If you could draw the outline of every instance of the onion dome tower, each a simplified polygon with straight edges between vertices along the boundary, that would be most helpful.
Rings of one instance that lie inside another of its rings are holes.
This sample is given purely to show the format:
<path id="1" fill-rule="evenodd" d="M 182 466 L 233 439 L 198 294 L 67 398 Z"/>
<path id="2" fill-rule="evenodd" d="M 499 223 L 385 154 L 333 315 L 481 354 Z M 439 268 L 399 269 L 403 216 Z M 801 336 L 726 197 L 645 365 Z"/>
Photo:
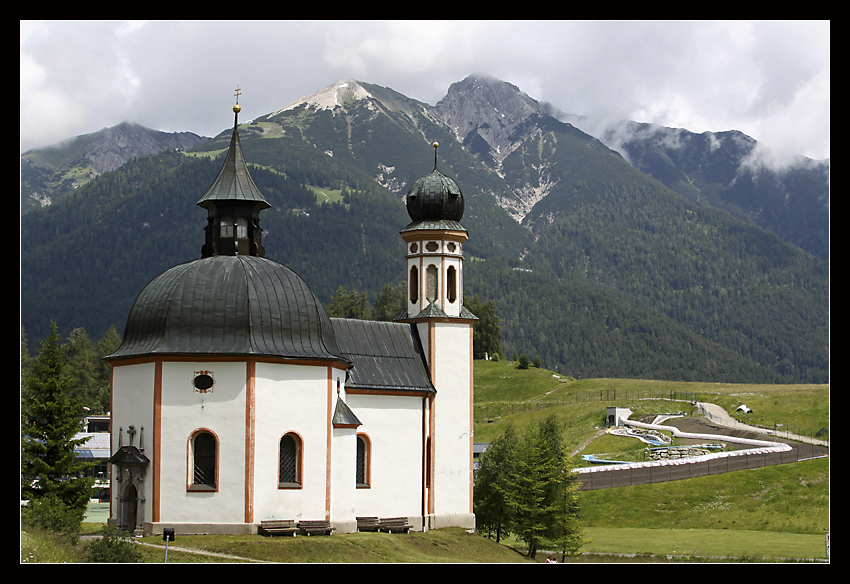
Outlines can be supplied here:
<path id="1" fill-rule="evenodd" d="M 407 308 L 395 320 L 414 323 L 425 351 L 431 378 L 437 393 L 428 399 L 426 445 L 428 461 L 425 500 L 427 518 L 432 528 L 452 524 L 443 522 L 448 516 L 475 525 L 472 510 L 472 418 L 473 384 L 472 349 L 473 322 L 478 319 L 463 306 L 463 246 L 469 237 L 466 230 L 460 223 L 465 207 L 462 191 L 454 180 L 437 169 L 437 145 L 434 141 L 435 161 L 433 171 L 413 183 L 406 197 L 407 208 L 411 221 L 400 233 L 406 245 L 407 273 Z"/>
<path id="2" fill-rule="evenodd" d="M 462 268 L 463 264 L 462 246 L 468 240 L 468 233 L 460 223 L 465 207 L 463 194 L 455 181 L 437 169 L 437 155 L 438 143 L 434 142 L 435 161 L 433 171 L 415 181 L 407 193 L 406 203 L 411 222 L 400 232 L 407 249 L 407 274 L 408 288 L 407 309 L 404 319 L 430 315 L 434 316 L 475 318 L 463 306 Z"/>
<path id="3" fill-rule="evenodd" d="M 173 267 L 155 278 L 141 291 L 129 313 L 122 344 L 109 360 L 150 355 L 235 355 L 346 361 L 338 348 L 332 326 L 323 306 L 303 280 L 286 266 L 265 258 L 258 213 L 270 206 L 251 177 L 244 159 L 238 129 L 238 88 L 234 127 L 228 153 L 215 180 L 197 204 L 208 211 L 202 258 Z"/>

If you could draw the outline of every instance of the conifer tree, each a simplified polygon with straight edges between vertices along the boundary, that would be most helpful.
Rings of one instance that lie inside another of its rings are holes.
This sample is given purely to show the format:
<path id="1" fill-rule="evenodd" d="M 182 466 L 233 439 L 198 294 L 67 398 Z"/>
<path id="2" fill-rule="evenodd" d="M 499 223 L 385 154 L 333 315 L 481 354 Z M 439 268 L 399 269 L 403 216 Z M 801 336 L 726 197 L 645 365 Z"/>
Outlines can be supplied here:
<path id="1" fill-rule="evenodd" d="M 360 319 L 368 319 L 371 315 L 371 311 L 367 293 L 354 290 L 346 290 L 341 284 L 335 292 L 326 308 L 328 316 L 333 317 Z"/>
<path id="2" fill-rule="evenodd" d="M 501 538 L 511 533 L 511 517 L 507 499 L 510 482 L 510 478 L 514 473 L 514 465 L 518 447 L 518 439 L 514 428 L 510 425 L 502 436 L 493 441 L 487 449 L 479 458 L 479 465 L 476 471 L 473 501 L 477 527 L 480 532 L 485 533 L 490 537 L 495 533 L 496 543 L 500 542 Z"/>
<path id="3" fill-rule="evenodd" d="M 473 327 L 473 359 L 484 359 L 485 353 L 491 355 L 502 352 L 501 342 L 502 334 L 495 305 L 492 301 L 484 302 L 477 294 L 471 297 L 464 297 L 464 306 L 478 318 Z"/>
<path id="4" fill-rule="evenodd" d="M 541 543 L 549 532 L 550 523 L 555 510 L 552 494 L 553 488 L 558 475 L 559 465 L 544 434 L 540 430 L 539 425 L 533 425 L 528 428 L 521 441 L 521 445 L 515 463 L 515 472 L 510 482 L 508 493 L 508 503 L 511 510 L 516 535 L 525 542 L 528 548 L 527 557 L 534 558 Z"/>
<path id="5" fill-rule="evenodd" d="M 42 522 L 47 527 L 55 527 L 66 533 L 80 527 L 92 491 L 93 478 L 83 476 L 92 464 L 78 461 L 74 448 L 86 441 L 73 438 L 81 429 L 82 403 L 72 394 L 74 380 L 65 374 L 65 356 L 60 346 L 60 340 L 55 323 L 51 323 L 51 331 L 41 344 L 40 350 L 23 379 L 25 387 L 22 393 L 22 421 L 21 496 L 29 500 L 32 515 L 28 519 Z"/>
<path id="6" fill-rule="evenodd" d="M 376 296 L 373 313 L 373 319 L 380 321 L 391 321 L 405 308 L 405 287 L 403 282 L 395 286 L 387 282 Z"/>
<path id="7" fill-rule="evenodd" d="M 578 502 L 576 477 L 564 447 L 560 428 L 554 416 L 550 416 L 541 422 L 530 425 L 511 452 L 510 462 L 502 463 L 508 478 L 504 487 L 504 498 L 512 532 L 527 544 L 529 557 L 534 558 L 541 544 L 558 545 L 563 555 L 576 553 L 583 544 Z M 487 506 L 482 506 L 483 512 L 488 510 Z M 489 473 L 482 478 L 490 477 Z"/>

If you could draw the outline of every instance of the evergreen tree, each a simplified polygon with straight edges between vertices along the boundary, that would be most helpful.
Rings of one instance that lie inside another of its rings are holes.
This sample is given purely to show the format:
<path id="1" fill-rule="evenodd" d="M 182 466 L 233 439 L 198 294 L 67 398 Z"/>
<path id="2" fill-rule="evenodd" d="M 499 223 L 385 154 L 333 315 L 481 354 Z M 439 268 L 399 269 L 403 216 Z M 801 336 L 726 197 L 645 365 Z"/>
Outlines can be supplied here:
<path id="1" fill-rule="evenodd" d="M 75 328 L 69 336 L 68 343 L 64 348 L 66 356 L 66 366 L 65 373 L 75 380 L 73 385 L 75 396 L 90 412 L 98 409 L 98 395 L 99 383 L 98 376 L 100 368 L 93 344 L 84 328 Z"/>
<path id="2" fill-rule="evenodd" d="M 473 327 L 473 359 L 484 359 L 486 354 L 502 353 L 501 342 L 502 336 L 498 316 L 493 301 L 484 302 L 477 294 L 471 297 L 464 297 L 464 306 L 478 318 Z"/>
<path id="3" fill-rule="evenodd" d="M 65 357 L 60 346 L 60 338 L 54 321 L 49 335 L 42 341 L 40 351 L 23 379 L 22 404 L 22 428 L 21 485 L 22 497 L 31 501 L 25 519 L 67 533 L 79 529 L 92 491 L 93 479 L 84 475 L 92 464 L 79 462 L 73 449 L 86 441 L 73 439 L 81 427 L 82 403 L 72 395 L 74 382 L 65 372 Z"/>
<path id="4" fill-rule="evenodd" d="M 515 533 L 528 547 L 527 557 L 534 558 L 538 548 L 549 531 L 550 522 L 555 510 L 551 492 L 553 487 L 552 483 L 557 477 L 558 465 L 545 438 L 537 426 L 533 425 L 529 427 L 522 439 L 515 463 L 515 472 L 510 480 L 507 499 L 513 521 Z"/>
<path id="5" fill-rule="evenodd" d="M 530 364 L 530 361 L 527 355 L 527 354 L 524 353 L 519 356 L 518 365 L 518 369 L 528 369 Z"/>
<path id="6" fill-rule="evenodd" d="M 514 531 L 528 546 L 528 556 L 533 558 L 542 543 L 553 543 L 561 547 L 562 555 L 575 553 L 583 545 L 577 494 L 577 486 L 575 474 L 566 454 L 560 429 L 555 416 L 550 416 L 541 422 L 530 425 L 521 439 L 513 466 L 506 497 Z"/>
<path id="7" fill-rule="evenodd" d="M 371 315 L 371 310 L 369 306 L 368 295 L 366 292 L 358 292 L 354 290 L 347 290 L 341 284 L 335 292 L 326 308 L 328 316 L 333 317 L 360 319 L 368 319 Z"/>
<path id="8" fill-rule="evenodd" d="M 509 426 L 501 437 L 497 438 L 479 457 L 479 464 L 475 474 L 475 481 L 473 500 L 477 529 L 489 537 L 495 532 L 496 543 L 500 542 L 501 538 L 510 534 L 511 520 L 507 498 L 510 477 L 514 474 L 514 465 L 518 447 L 518 439 L 513 427 Z"/>
<path id="9" fill-rule="evenodd" d="M 386 283 L 380 292 L 377 294 L 373 311 L 373 319 L 380 321 L 391 321 L 404 309 L 406 300 L 405 289 L 404 282 L 394 286 L 390 283 Z"/>
<path id="10" fill-rule="evenodd" d="M 98 384 L 96 398 L 97 410 L 93 412 L 102 414 L 108 412 L 110 407 L 111 365 L 102 358 L 113 353 L 120 347 L 122 340 L 113 324 L 107 331 L 97 344 L 96 350 L 98 358 L 97 373 L 97 382 Z"/>

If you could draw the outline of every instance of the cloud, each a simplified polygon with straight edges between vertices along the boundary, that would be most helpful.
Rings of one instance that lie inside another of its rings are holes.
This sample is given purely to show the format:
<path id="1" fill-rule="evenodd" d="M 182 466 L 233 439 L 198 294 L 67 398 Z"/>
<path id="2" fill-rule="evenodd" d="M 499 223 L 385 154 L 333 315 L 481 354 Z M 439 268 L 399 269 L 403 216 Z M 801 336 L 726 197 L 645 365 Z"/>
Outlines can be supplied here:
<path id="1" fill-rule="evenodd" d="M 432 105 L 444 96 L 450 84 L 474 73 L 485 73 L 513 84 L 532 97 L 570 113 L 650 122 L 699 132 L 738 129 L 759 140 L 818 158 L 829 154 L 829 21 L 685 21 L 360 21 L 54 21 L 21 23 L 21 146 L 35 146 L 131 120 L 156 129 L 213 135 L 227 128 L 236 83 L 243 87 L 243 114 L 249 117 L 271 112 L 342 79 L 353 78 L 385 86 Z"/>

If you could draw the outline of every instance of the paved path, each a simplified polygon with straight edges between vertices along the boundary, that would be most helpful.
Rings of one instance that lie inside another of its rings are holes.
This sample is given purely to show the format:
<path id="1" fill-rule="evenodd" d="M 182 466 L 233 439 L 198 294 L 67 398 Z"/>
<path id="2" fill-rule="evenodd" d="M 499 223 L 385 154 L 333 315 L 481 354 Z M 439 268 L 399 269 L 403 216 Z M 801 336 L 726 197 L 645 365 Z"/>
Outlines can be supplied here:
<path id="1" fill-rule="evenodd" d="M 765 428 L 747 425 L 740 422 L 728 414 L 726 410 L 720 406 L 710 403 L 698 402 L 697 406 L 706 417 L 717 424 L 736 429 L 749 431 L 787 439 L 816 445 L 828 446 L 828 441 L 789 433 L 781 431 L 776 431 Z"/>

